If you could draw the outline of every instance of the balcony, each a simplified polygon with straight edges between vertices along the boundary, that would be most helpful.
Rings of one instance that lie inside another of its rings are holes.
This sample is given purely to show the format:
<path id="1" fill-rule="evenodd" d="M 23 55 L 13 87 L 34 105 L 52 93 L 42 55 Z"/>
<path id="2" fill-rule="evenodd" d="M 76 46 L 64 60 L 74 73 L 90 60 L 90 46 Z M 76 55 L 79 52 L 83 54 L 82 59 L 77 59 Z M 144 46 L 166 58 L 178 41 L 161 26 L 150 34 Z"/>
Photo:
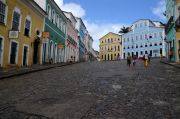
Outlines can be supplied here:
<path id="1" fill-rule="evenodd" d="M 173 20 L 173 18 L 175 17 L 171 16 L 165 27 L 165 30 L 166 34 L 169 32 L 173 25 L 174 25 Z"/>

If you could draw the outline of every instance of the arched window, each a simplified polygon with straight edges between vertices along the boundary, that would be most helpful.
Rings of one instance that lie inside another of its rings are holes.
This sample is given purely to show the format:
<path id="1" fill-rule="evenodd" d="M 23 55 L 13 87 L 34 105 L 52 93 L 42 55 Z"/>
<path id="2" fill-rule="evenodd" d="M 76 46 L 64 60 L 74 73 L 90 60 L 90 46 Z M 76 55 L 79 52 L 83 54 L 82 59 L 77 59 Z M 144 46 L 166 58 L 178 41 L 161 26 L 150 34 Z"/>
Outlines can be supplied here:
<path id="1" fill-rule="evenodd" d="M 51 19 L 52 17 L 52 23 L 55 23 L 55 12 L 56 11 L 52 10 L 52 14 Z"/>
<path id="2" fill-rule="evenodd" d="M 56 26 L 59 27 L 59 15 L 57 13 L 56 18 Z"/>
<path id="3" fill-rule="evenodd" d="M 162 42 L 160 42 L 159 45 L 162 46 Z"/>
<path id="4" fill-rule="evenodd" d="M 51 9 L 50 5 L 47 5 L 47 11 L 49 20 L 51 20 Z"/>
<path id="5" fill-rule="evenodd" d="M 20 31 L 20 23 L 21 17 L 21 13 L 20 9 L 16 7 L 14 10 L 13 15 L 12 26 L 12 30 L 19 31 Z"/>
<path id="6" fill-rule="evenodd" d="M 31 17 L 29 16 L 28 15 L 25 19 L 25 24 L 24 28 L 25 26 L 24 31 L 24 35 L 26 36 L 30 36 L 31 34 Z"/>
<path id="7" fill-rule="evenodd" d="M 6 0 L 2 1 L 0 1 L 0 23 L 6 24 L 4 23 L 6 23 L 7 15 L 7 9 Z"/>
<path id="8" fill-rule="evenodd" d="M 155 43 L 154 46 L 157 46 L 157 43 Z"/>

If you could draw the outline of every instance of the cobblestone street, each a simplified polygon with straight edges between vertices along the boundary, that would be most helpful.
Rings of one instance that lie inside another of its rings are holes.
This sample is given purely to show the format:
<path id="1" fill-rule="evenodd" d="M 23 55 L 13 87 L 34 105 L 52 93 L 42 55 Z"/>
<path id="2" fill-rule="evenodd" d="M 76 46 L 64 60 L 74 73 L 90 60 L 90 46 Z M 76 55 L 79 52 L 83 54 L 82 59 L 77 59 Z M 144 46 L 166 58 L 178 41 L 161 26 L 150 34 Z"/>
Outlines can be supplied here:
<path id="1" fill-rule="evenodd" d="M 180 119 L 180 69 L 168 65 L 162 64 L 157 60 L 153 60 L 150 67 L 144 68 L 142 62 L 138 62 L 135 68 L 131 67 L 132 68 L 127 67 L 125 61 L 99 62 L 93 62 L 81 63 L 63 67 L 59 67 L 47 70 L 16 77 L 8 79 L 0 80 L 0 119 Z"/>

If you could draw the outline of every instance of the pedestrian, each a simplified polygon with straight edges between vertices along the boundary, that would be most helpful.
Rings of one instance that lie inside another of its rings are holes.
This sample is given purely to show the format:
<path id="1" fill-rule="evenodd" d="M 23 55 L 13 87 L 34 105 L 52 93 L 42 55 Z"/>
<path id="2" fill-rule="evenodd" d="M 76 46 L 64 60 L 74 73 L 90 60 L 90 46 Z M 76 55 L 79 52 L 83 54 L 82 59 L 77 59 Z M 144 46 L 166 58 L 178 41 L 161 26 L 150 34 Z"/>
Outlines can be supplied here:
<path id="1" fill-rule="evenodd" d="M 143 56 L 144 60 L 144 66 L 147 67 L 148 65 L 148 60 L 149 60 L 147 51 L 146 50 L 144 57 Z"/>
<path id="2" fill-rule="evenodd" d="M 148 55 L 148 62 L 150 65 L 151 61 L 151 57 L 152 56 Z"/>
<path id="3" fill-rule="evenodd" d="M 127 64 L 130 68 L 131 62 L 131 58 L 130 53 L 128 53 L 127 60 Z"/>
<path id="4" fill-rule="evenodd" d="M 133 55 L 132 60 L 133 58 L 133 66 L 137 65 L 136 64 L 136 55 Z"/>

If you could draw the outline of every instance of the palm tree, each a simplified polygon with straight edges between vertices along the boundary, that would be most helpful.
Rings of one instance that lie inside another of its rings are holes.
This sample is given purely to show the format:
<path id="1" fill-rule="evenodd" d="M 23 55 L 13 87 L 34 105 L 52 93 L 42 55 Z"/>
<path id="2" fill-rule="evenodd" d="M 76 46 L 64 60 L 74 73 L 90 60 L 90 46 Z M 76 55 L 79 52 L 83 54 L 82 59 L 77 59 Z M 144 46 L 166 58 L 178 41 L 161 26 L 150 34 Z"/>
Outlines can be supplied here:
<path id="1" fill-rule="evenodd" d="M 129 32 L 129 27 L 127 27 L 123 26 L 119 32 L 120 33 L 124 34 Z"/>

